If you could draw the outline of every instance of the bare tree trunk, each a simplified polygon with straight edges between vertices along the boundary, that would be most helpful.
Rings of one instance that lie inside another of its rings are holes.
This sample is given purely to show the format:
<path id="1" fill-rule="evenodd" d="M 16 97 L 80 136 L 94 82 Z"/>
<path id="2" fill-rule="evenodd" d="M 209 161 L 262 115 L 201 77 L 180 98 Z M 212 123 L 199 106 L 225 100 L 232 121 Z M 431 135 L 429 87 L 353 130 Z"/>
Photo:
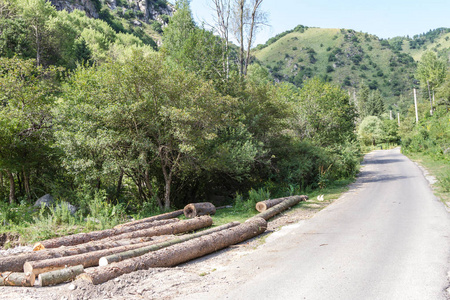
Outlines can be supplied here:
<path id="1" fill-rule="evenodd" d="M 430 115 L 433 115 L 433 104 L 432 100 L 430 87 L 429 80 L 427 80 L 427 83 L 429 98 L 431 108 L 430 111 Z"/>
<path id="2" fill-rule="evenodd" d="M 6 170 L 6 172 L 9 178 L 10 186 L 9 200 L 10 204 L 14 204 L 16 202 L 15 191 L 15 184 L 14 177 L 11 171 L 10 170 Z"/>
<path id="3" fill-rule="evenodd" d="M 29 181 L 29 177 L 27 173 L 27 172 L 23 166 L 22 170 L 23 174 L 23 179 L 25 192 L 28 200 L 32 199 L 31 198 L 31 193 Z"/>
<path id="4" fill-rule="evenodd" d="M 119 199 L 122 187 L 122 184 L 124 172 L 122 168 L 121 167 L 120 172 L 117 185 L 116 194 L 116 199 Z"/>
<path id="5" fill-rule="evenodd" d="M 162 204 L 160 197 L 157 195 L 158 194 L 153 192 L 153 186 L 151 183 L 149 175 L 148 168 L 145 172 L 145 183 L 149 192 L 150 196 L 150 197 L 154 198 L 152 197 L 156 198 L 158 206 L 159 206 L 160 210 L 164 209 L 163 208 L 163 202 Z"/>
<path id="6" fill-rule="evenodd" d="M 244 28 L 245 16 L 244 18 L 245 10 L 244 12 L 245 6 L 245 0 L 238 0 L 238 26 L 237 24 L 238 30 L 239 42 L 240 46 L 239 59 L 240 75 L 243 76 L 244 74 Z"/>

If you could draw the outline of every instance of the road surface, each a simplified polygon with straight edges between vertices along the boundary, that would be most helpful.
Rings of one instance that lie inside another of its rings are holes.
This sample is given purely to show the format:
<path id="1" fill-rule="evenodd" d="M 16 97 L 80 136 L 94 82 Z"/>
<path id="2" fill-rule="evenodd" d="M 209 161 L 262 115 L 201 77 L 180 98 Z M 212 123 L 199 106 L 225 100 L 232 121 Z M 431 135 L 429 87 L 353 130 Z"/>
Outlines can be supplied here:
<path id="1" fill-rule="evenodd" d="M 310 219 L 297 224 L 288 226 L 270 236 L 264 244 L 251 254 L 239 259 L 234 275 L 236 284 L 220 285 L 211 288 L 208 293 L 191 295 L 190 299 L 219 299 L 321 299 L 406 299 L 431 300 L 450 299 L 447 289 L 449 288 L 450 224 L 449 214 L 442 203 L 433 195 L 428 183 L 418 166 L 396 150 L 374 151 L 366 156 L 359 179 L 343 197 Z"/>

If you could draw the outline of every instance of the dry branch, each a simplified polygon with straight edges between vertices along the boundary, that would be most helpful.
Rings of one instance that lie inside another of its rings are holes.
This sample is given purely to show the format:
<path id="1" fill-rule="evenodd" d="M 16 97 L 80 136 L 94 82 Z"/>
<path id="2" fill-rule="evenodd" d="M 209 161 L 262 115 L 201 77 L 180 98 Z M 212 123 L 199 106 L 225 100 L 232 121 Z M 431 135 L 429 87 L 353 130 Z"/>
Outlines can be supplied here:
<path id="1" fill-rule="evenodd" d="M 80 279 L 86 280 L 94 284 L 99 284 L 124 274 L 143 269 L 148 269 L 154 267 L 170 267 L 211 253 L 254 237 L 262 233 L 266 230 L 267 222 L 261 218 L 252 218 L 244 223 L 232 228 L 207 235 L 165 248 L 137 257 L 129 259 L 103 267 L 92 268 L 79 276 Z"/>
<path id="2" fill-rule="evenodd" d="M 190 240 L 196 238 L 209 234 L 223 230 L 233 227 L 238 226 L 240 223 L 236 221 L 220 226 L 206 230 L 196 233 L 175 238 L 164 242 L 155 244 L 151 246 L 139 248 L 137 249 L 115 254 L 100 258 L 99 262 L 99 266 L 105 266 L 114 262 L 118 262 L 127 259 L 143 255 L 149 252 L 158 250 L 167 247 Z"/>
<path id="3" fill-rule="evenodd" d="M 214 215 L 216 211 L 215 207 L 212 203 L 208 202 L 204 202 L 202 203 L 193 203 L 189 204 L 184 207 L 184 214 L 187 218 L 191 218 L 204 215 Z"/>
<path id="4" fill-rule="evenodd" d="M 19 254 L 0 258 L 0 272 L 10 271 L 13 272 L 22 272 L 24 263 L 27 261 L 33 261 L 42 260 L 61 257 L 74 255 L 111 248 L 129 245 L 151 241 L 154 238 L 150 237 L 140 237 L 140 238 L 112 241 L 108 239 L 104 239 L 99 241 L 95 241 L 70 247 L 63 247 L 32 252 Z"/>
<path id="5" fill-rule="evenodd" d="M 35 279 L 35 275 L 30 273 L 20 273 L 10 272 L 6 272 L 0 275 L 0 286 L 17 286 L 30 287 L 34 286 Z"/>
<path id="6" fill-rule="evenodd" d="M 151 222 L 153 222 L 159 220 L 175 218 L 183 214 L 183 210 L 178 210 L 176 211 L 175 211 L 150 217 L 134 221 L 122 224 L 120 224 L 114 227 L 114 229 L 123 228 L 121 227 L 128 226 L 132 226 L 136 224 Z"/>
<path id="7" fill-rule="evenodd" d="M 84 272 L 84 269 L 82 265 L 79 265 L 71 267 L 62 269 L 41 274 L 38 277 L 38 282 L 39 286 L 46 286 L 53 285 L 73 280 L 74 279 L 79 275 Z"/>
<path id="8" fill-rule="evenodd" d="M 285 200 L 278 204 L 261 213 L 260 213 L 253 217 L 259 217 L 264 219 L 267 220 L 280 213 L 297 204 L 302 201 L 306 201 L 308 198 L 308 196 L 303 195 L 301 196 L 295 196 L 287 197 Z"/>
<path id="9" fill-rule="evenodd" d="M 33 250 L 36 251 L 51 248 L 56 248 L 62 246 L 71 246 L 86 243 L 91 241 L 104 239 L 110 237 L 119 235 L 130 232 L 147 228 L 160 226 L 180 221 L 177 219 L 170 219 L 168 220 L 163 220 L 155 221 L 150 223 L 146 223 L 138 224 L 134 226 L 127 226 L 122 228 L 116 229 L 110 229 L 85 233 L 81 233 L 47 240 L 41 242 L 34 245 Z"/>

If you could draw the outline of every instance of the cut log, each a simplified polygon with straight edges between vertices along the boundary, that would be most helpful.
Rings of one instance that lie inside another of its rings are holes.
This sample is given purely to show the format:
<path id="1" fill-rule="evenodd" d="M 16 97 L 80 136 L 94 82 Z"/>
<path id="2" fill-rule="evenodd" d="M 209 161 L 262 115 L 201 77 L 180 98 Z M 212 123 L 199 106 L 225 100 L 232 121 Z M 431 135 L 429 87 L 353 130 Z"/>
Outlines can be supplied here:
<path id="1" fill-rule="evenodd" d="M 33 250 L 36 251 L 51 248 L 56 248 L 62 246 L 71 246 L 86 243 L 91 241 L 104 239 L 110 237 L 120 235 L 125 233 L 143 229 L 148 228 L 155 227 L 177 222 L 180 220 L 176 219 L 170 219 L 168 220 L 160 220 L 149 223 L 144 223 L 138 224 L 134 226 L 127 226 L 122 228 L 116 229 L 110 229 L 85 233 L 81 233 L 47 240 L 41 242 L 34 245 Z"/>
<path id="2" fill-rule="evenodd" d="M 139 248 L 143 246 L 148 246 L 156 242 L 148 242 L 142 245 L 137 244 L 119 247 L 81 254 L 77 255 L 38 261 L 27 261 L 23 266 L 24 269 L 37 275 L 46 272 L 63 268 L 66 266 L 73 266 L 81 264 L 85 267 L 89 267 L 98 265 L 98 261 L 101 257 L 133 249 Z M 145 229 L 139 231 L 126 233 L 111 238 L 115 239 L 126 238 L 134 238 L 142 235 L 147 236 L 174 234 L 195 230 L 213 225 L 211 216 L 203 216 L 201 217 L 189 220 L 184 220 L 176 223 Z"/>
<path id="3" fill-rule="evenodd" d="M 237 226 L 241 223 L 236 221 L 223 225 L 213 228 L 192 234 L 179 237 L 169 240 L 165 242 L 155 244 L 150 246 L 124 252 L 111 255 L 100 258 L 99 262 L 99 266 L 105 266 L 114 262 L 118 262 L 127 259 L 143 255 L 149 252 L 154 251 L 180 243 L 209 234 L 223 230 L 233 227 Z"/>
<path id="4" fill-rule="evenodd" d="M 122 224 L 120 224 L 114 227 L 116 229 L 121 228 L 125 226 L 133 226 L 133 225 L 142 223 L 153 222 L 159 220 L 175 218 L 183 214 L 183 210 L 178 210 L 176 211 L 175 211 L 150 217 Z"/>
<path id="5" fill-rule="evenodd" d="M 263 218 L 252 218 L 244 223 L 234 227 L 194 239 L 133 258 L 132 258 L 103 267 L 98 267 L 87 270 L 77 278 L 96 284 L 103 283 L 118 276 L 138 270 L 147 269 L 154 267 L 170 267 L 214 252 L 234 244 L 239 243 L 263 233 L 266 229 L 267 223 Z"/>
<path id="6" fill-rule="evenodd" d="M 41 274 L 38 277 L 38 285 L 42 287 L 61 283 L 73 280 L 79 275 L 84 272 L 84 269 L 82 265 L 78 265 L 76 266 L 70 267 L 59 270 L 49 272 Z"/>
<path id="7" fill-rule="evenodd" d="M 215 207 L 212 203 L 208 202 L 204 202 L 202 203 L 193 203 L 189 204 L 184 207 L 184 213 L 185 217 L 189 218 L 193 218 L 198 216 L 209 215 L 214 215 L 216 211 Z"/>
<path id="8" fill-rule="evenodd" d="M 31 273 L 22 273 L 10 272 L 6 272 L 0 275 L 0 286 L 15 286 L 30 287 L 34 286 L 35 280 L 35 275 Z"/>
<path id="9" fill-rule="evenodd" d="M 272 207 L 280 203 L 289 198 L 290 197 L 282 197 L 284 198 L 270 199 L 263 201 L 257 202 L 255 206 L 257 211 L 259 212 L 263 212 Z"/>
<path id="10" fill-rule="evenodd" d="M 213 222 L 211 216 L 203 216 L 188 220 L 184 220 L 171 224 L 164 225 L 132 232 L 126 233 L 119 235 L 110 237 L 109 239 L 113 240 L 128 239 L 147 236 L 147 237 L 164 235 L 175 234 L 192 231 L 211 226 Z"/>
<path id="11" fill-rule="evenodd" d="M 287 197 L 285 200 L 278 204 L 261 213 L 258 214 L 253 217 L 259 217 L 264 219 L 267 220 L 280 213 L 297 204 L 302 201 L 306 201 L 308 198 L 308 196 L 304 195 L 300 196 L 295 196 Z"/>
<path id="12" fill-rule="evenodd" d="M 148 237 L 141 237 L 139 238 L 113 241 L 106 239 L 91 242 L 70 247 L 64 247 L 49 249 L 40 250 L 42 251 L 24 253 L 3 257 L 0 258 L 0 272 L 4 272 L 8 271 L 15 272 L 22 272 L 24 263 L 27 261 L 34 261 L 54 258 L 75 255 L 105 249 L 129 245 L 151 241 L 156 238 Z"/>
<path id="13" fill-rule="evenodd" d="M 159 240 L 157 241 L 152 241 L 148 242 L 117 247 L 75 255 L 49 259 L 28 261 L 24 263 L 23 267 L 24 273 L 30 272 L 37 276 L 38 275 L 44 273 L 66 268 L 67 267 L 81 265 L 86 268 L 94 266 L 98 266 L 99 259 L 104 256 L 149 246 L 162 242 Z"/>

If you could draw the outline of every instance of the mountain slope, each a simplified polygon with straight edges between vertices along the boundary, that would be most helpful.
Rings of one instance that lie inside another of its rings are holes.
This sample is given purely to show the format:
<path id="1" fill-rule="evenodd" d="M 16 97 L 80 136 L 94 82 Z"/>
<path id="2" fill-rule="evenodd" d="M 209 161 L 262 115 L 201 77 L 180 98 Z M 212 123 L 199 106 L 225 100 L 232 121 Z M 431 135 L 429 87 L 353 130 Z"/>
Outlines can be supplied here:
<path id="1" fill-rule="evenodd" d="M 332 29 L 310 28 L 299 26 L 293 30 L 282 34 L 268 41 L 266 45 L 258 46 L 254 52 L 254 56 L 262 65 L 266 66 L 276 79 L 282 81 L 288 81 L 299 86 L 306 80 L 315 76 L 319 76 L 328 81 L 332 81 L 351 91 L 358 88 L 363 82 L 373 89 L 379 89 L 391 104 L 396 101 L 393 99 L 409 91 L 414 82 L 415 62 L 411 56 L 394 49 L 388 41 L 366 33 L 362 33 L 344 29 Z"/>

